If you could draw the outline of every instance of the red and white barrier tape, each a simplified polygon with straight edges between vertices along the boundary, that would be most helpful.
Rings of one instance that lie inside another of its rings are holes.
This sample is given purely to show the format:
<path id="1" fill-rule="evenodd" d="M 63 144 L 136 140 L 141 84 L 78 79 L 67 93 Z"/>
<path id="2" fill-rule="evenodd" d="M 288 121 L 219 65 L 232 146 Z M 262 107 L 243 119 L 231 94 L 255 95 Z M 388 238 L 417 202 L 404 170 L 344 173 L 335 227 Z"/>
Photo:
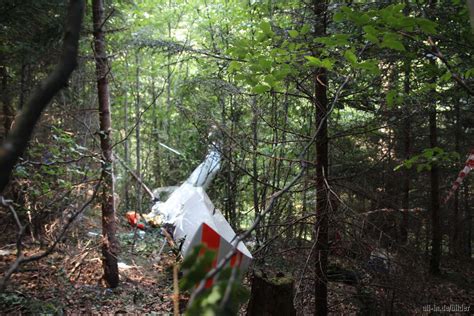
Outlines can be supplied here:
<path id="1" fill-rule="evenodd" d="M 463 169 L 459 173 L 457 178 L 454 182 L 448 194 L 444 200 L 445 201 L 442 202 L 447 203 L 454 193 L 459 187 L 466 176 L 473 168 L 474 170 L 474 149 L 472 149 Z"/>

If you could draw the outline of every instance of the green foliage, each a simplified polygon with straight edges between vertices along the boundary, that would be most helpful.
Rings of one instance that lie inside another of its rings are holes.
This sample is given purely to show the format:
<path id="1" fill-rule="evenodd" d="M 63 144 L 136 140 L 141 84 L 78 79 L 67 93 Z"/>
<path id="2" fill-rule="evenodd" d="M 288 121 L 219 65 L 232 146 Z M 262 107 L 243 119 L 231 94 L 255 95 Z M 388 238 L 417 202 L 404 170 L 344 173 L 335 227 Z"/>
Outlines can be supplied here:
<path id="1" fill-rule="evenodd" d="M 334 47 L 350 45 L 349 38 L 350 40 L 350 35 L 348 34 L 332 34 L 325 37 L 318 37 L 313 40 L 317 43 L 321 43 L 327 46 L 328 47 Z"/>
<path id="2" fill-rule="evenodd" d="M 357 57 L 354 53 L 354 52 L 350 50 L 346 50 L 344 53 L 344 56 L 346 59 L 348 61 L 353 65 L 357 64 Z"/>
<path id="3" fill-rule="evenodd" d="M 19 294 L 13 293 L 1 293 L 0 296 L 0 305 L 4 308 L 10 307 L 18 305 L 23 305 L 27 300 L 22 296 L 17 295 Z"/>
<path id="4" fill-rule="evenodd" d="M 300 33 L 296 30 L 289 30 L 288 33 L 289 34 L 291 38 L 297 38 L 299 34 Z"/>
<path id="5" fill-rule="evenodd" d="M 364 37 L 366 39 L 373 44 L 375 44 L 381 48 L 386 48 L 401 52 L 406 51 L 404 34 L 416 32 L 421 34 L 430 35 L 436 34 L 437 23 L 428 19 L 415 17 L 409 15 L 405 15 L 403 11 L 405 8 L 405 4 L 392 4 L 380 9 L 375 9 L 362 12 L 343 6 L 338 12 L 334 14 L 333 18 L 335 22 L 339 22 L 348 21 L 355 24 L 358 27 L 362 28 Z M 408 39 L 418 39 L 417 35 L 405 38 Z"/>
<path id="6" fill-rule="evenodd" d="M 400 35 L 393 33 L 388 32 L 383 35 L 383 39 L 380 45 L 382 48 L 385 47 L 393 49 L 399 51 L 404 51 L 406 50 L 402 42 L 402 38 Z"/>
<path id="7" fill-rule="evenodd" d="M 316 57 L 310 56 L 305 56 L 305 57 L 308 61 L 308 65 L 316 67 L 321 67 L 330 70 L 333 68 L 334 63 L 331 59 L 327 58 L 326 58 L 322 60 Z"/>
<path id="8" fill-rule="evenodd" d="M 44 301 L 39 300 L 32 298 L 27 297 L 14 293 L 4 292 L 6 293 L 0 293 L 0 308 L 2 312 L 9 313 L 16 313 L 20 310 L 28 314 L 55 315 L 63 315 L 63 306 L 62 306 L 56 302 Z"/>
<path id="9" fill-rule="evenodd" d="M 437 30 L 437 26 L 438 26 L 436 22 L 427 19 L 421 18 L 414 19 L 418 25 L 423 32 L 430 35 L 436 34 Z"/>
<path id="10" fill-rule="evenodd" d="M 186 277 L 180 280 L 180 288 L 183 290 L 189 290 L 203 279 L 212 266 L 212 262 L 216 259 L 217 252 L 207 249 L 203 244 L 194 248 L 190 256 L 183 263 L 182 267 L 185 271 Z"/>
<path id="11" fill-rule="evenodd" d="M 427 148 L 423 150 L 421 154 L 416 155 L 405 161 L 393 169 L 396 171 L 402 168 L 411 169 L 412 167 L 416 167 L 417 172 L 427 171 L 431 170 L 432 167 L 435 163 L 436 165 L 451 164 L 456 162 L 460 159 L 459 153 L 455 152 L 445 152 L 442 148 L 438 147 L 432 148 Z"/>
<path id="12" fill-rule="evenodd" d="M 211 316 L 218 315 L 237 315 L 239 306 L 249 299 L 249 292 L 246 288 L 239 284 L 240 280 L 234 282 L 231 286 L 231 293 L 229 302 L 225 307 L 221 308 L 220 303 L 224 296 L 229 282 L 228 278 L 231 273 L 231 268 L 226 268 L 221 273 L 221 275 L 225 275 L 227 279 L 218 280 L 213 287 L 204 291 L 201 296 L 196 299 L 186 312 L 186 315 L 207 315 Z"/>
<path id="13" fill-rule="evenodd" d="M 270 37 L 274 35 L 274 31 L 273 33 L 271 25 L 268 21 L 262 21 L 260 24 L 260 28 L 264 35 Z"/>
<path id="14" fill-rule="evenodd" d="M 403 94 L 396 90 L 392 90 L 388 92 L 386 96 L 386 101 L 389 108 L 391 108 L 395 106 L 396 105 L 401 105 L 403 102 Z"/>
<path id="15" fill-rule="evenodd" d="M 2 18 L 0 22 L 0 51 L 2 54 L 1 64 L 6 61 L 10 61 L 9 67 L 13 66 L 15 62 L 22 63 L 38 63 L 42 62 L 51 63 L 50 56 L 58 51 L 63 31 L 65 7 L 66 5 L 64 1 L 56 0 L 47 1 L 43 0 L 27 0 L 23 1 L 2 1 L 0 4 L 0 10 L 2 13 Z"/>

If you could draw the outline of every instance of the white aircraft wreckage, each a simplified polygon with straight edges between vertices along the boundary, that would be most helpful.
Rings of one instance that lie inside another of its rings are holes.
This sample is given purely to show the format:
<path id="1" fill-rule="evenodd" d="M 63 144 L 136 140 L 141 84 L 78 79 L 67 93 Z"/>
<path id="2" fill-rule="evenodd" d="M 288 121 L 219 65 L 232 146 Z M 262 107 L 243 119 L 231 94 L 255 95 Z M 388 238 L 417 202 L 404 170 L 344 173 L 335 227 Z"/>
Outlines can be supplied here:
<path id="1" fill-rule="evenodd" d="M 212 147 L 205 159 L 192 173 L 187 180 L 178 187 L 161 188 L 154 191 L 154 196 L 160 192 L 172 192 L 167 200 L 155 202 L 150 213 L 143 216 L 146 221 L 156 226 L 171 227 L 172 236 L 177 245 L 179 245 L 184 258 L 191 254 L 193 248 L 202 243 L 209 249 L 217 252 L 217 260 L 213 260 L 213 267 L 217 266 L 219 262 L 236 249 L 235 253 L 229 261 L 228 266 L 239 268 L 241 272 L 245 272 L 253 257 L 243 242 L 235 245 L 236 234 L 220 211 L 215 207 L 205 191 L 211 183 L 220 168 L 221 157 L 216 148 Z M 137 217 L 127 216 L 131 224 L 136 225 L 140 228 Z M 207 280 L 205 286 L 210 287 L 214 280 Z"/>

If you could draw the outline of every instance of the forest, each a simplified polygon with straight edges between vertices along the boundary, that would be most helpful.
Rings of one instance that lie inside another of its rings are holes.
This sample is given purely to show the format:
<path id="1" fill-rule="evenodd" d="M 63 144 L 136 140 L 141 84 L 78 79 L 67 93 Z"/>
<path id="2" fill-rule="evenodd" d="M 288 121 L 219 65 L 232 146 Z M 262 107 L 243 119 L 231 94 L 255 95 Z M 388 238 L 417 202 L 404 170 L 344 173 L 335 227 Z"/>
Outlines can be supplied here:
<path id="1" fill-rule="evenodd" d="M 474 311 L 473 207 L 474 131 L 474 0 L 114 0 L 0 0 L 0 314 L 33 314 L 314 315 L 426 315 L 448 313 L 469 314 Z"/>

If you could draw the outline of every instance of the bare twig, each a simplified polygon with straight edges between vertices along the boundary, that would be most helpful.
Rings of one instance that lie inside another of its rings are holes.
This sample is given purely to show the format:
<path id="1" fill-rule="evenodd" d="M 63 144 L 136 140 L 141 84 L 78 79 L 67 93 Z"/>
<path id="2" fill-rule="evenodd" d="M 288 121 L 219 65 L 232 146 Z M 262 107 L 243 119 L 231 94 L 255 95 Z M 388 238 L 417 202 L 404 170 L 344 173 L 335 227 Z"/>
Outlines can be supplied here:
<path id="1" fill-rule="evenodd" d="M 90 252 L 91 251 L 87 250 L 81 255 L 74 266 L 68 274 L 68 278 L 71 278 L 72 276 L 81 265 L 83 264 L 84 260 Z"/>
<path id="2" fill-rule="evenodd" d="M 23 161 L 17 165 L 25 165 L 30 164 L 28 165 L 45 166 L 50 166 L 58 164 L 70 164 L 81 161 L 82 160 L 88 158 L 95 158 L 98 156 L 96 155 L 85 155 L 76 159 L 64 160 L 58 161 L 44 162 L 40 162 L 27 160 Z"/>
<path id="3" fill-rule="evenodd" d="M 163 50 L 163 51 L 179 53 L 185 52 L 198 54 L 217 59 L 229 61 L 233 61 L 246 62 L 246 60 L 233 58 L 225 55 L 216 54 L 202 49 L 197 49 L 188 45 L 177 42 L 162 40 L 134 40 L 133 44 L 134 44 L 140 47 L 145 47 L 153 49 L 157 49 L 158 48 Z"/>
<path id="4" fill-rule="evenodd" d="M 112 154 L 133 177 L 144 189 L 146 192 L 151 198 L 153 200 L 155 197 L 152 191 L 135 172 L 126 164 L 124 160 L 123 160 L 115 153 Z"/>

